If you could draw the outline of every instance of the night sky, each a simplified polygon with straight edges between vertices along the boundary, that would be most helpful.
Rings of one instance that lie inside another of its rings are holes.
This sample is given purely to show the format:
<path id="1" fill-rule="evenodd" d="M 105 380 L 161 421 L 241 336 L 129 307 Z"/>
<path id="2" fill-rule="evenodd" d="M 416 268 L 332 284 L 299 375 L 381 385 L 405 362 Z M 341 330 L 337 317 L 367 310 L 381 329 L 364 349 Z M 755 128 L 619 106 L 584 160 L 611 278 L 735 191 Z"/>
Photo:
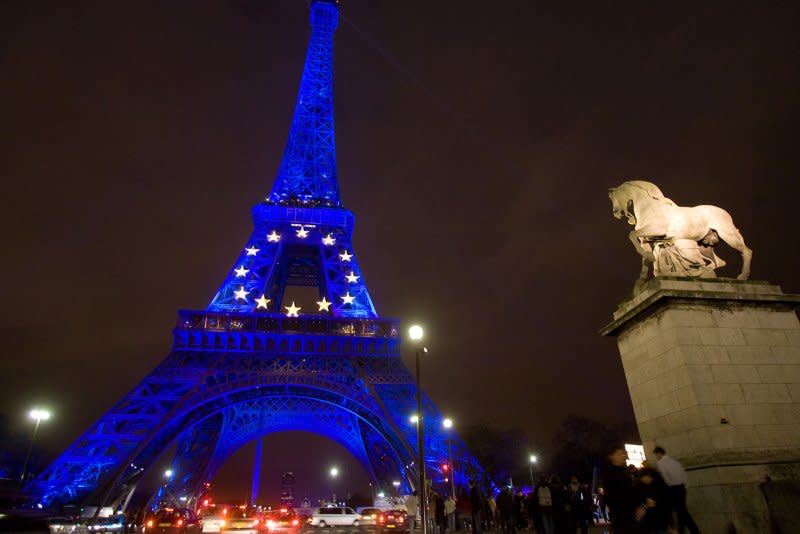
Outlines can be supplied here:
<path id="1" fill-rule="evenodd" d="M 548 451 L 557 424 L 570 412 L 617 424 L 634 420 L 615 341 L 597 333 L 633 286 L 640 261 L 627 239 L 628 226 L 612 217 L 606 189 L 628 179 L 649 179 L 680 205 L 715 204 L 728 209 L 754 253 L 752 277 L 780 283 L 787 291 L 800 291 L 797 203 L 800 198 L 797 132 L 800 128 L 800 11 L 795 2 L 558 2 L 462 0 L 343 0 L 336 40 L 336 129 L 342 202 L 357 215 L 354 239 L 359 262 L 379 314 L 425 324 L 431 351 L 424 364 L 426 392 L 460 426 L 484 422 L 526 430 L 533 450 Z M 0 1 L 0 173 L 3 185 L 2 310 L 1 406 L 19 430 L 26 428 L 25 411 L 34 404 L 52 407 L 56 415 L 40 433 L 41 444 L 55 453 L 63 449 L 168 354 L 177 308 L 205 308 L 252 231 L 249 209 L 269 192 L 285 145 L 308 39 L 307 2 L 299 0 L 72 2 Z M 304 453 L 284 461 L 288 470 L 314 458 L 321 465 L 347 454 L 310 440 Z M 727 275 L 739 273 L 739 254 L 721 247 Z M 275 441 L 273 458 L 285 455 L 295 439 Z"/>

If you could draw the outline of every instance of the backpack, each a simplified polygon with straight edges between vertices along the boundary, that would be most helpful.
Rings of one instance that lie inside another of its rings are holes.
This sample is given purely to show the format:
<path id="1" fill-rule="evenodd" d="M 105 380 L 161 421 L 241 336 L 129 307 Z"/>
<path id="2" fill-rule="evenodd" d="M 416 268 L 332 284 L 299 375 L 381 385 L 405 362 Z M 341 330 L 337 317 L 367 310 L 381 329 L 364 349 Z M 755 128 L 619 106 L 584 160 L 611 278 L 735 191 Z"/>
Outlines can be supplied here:
<path id="1" fill-rule="evenodd" d="M 552 495 L 549 487 L 544 486 L 540 488 L 538 495 L 538 502 L 540 507 L 552 507 Z"/>

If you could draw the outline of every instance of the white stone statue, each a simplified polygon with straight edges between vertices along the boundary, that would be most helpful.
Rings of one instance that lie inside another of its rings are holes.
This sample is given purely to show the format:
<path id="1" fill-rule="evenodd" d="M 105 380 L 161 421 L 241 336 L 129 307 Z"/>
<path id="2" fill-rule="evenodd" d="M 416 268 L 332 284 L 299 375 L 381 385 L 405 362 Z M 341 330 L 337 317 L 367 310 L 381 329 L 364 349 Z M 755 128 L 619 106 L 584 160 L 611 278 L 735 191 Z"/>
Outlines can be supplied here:
<path id="1" fill-rule="evenodd" d="M 709 204 L 692 207 L 681 207 L 665 196 L 657 186 L 647 181 L 634 180 L 625 182 L 609 191 L 614 217 L 620 219 L 625 217 L 634 230 L 630 232 L 629 238 L 642 258 L 642 267 L 637 288 L 647 279 L 649 265 L 653 265 L 653 276 L 715 277 L 715 268 L 723 267 L 726 263 L 715 254 L 714 247 L 721 240 L 741 253 L 743 263 L 739 279 L 749 278 L 752 250 L 747 247 L 741 234 L 735 226 L 731 217 L 725 210 Z"/>

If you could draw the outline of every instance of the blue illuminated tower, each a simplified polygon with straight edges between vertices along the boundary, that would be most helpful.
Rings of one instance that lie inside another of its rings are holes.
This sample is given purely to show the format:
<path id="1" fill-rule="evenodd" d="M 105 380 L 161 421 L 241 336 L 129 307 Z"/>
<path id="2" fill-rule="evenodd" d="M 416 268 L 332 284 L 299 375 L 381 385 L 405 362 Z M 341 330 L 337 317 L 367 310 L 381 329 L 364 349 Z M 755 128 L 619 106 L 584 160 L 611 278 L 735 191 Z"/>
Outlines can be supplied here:
<path id="1" fill-rule="evenodd" d="M 206 310 L 180 310 L 171 353 L 29 485 L 28 490 L 44 506 L 72 503 L 125 507 L 156 463 L 174 449 L 170 464 L 173 475 L 160 491 L 191 505 L 225 460 L 244 444 L 274 431 L 303 430 L 321 434 L 342 445 L 361 462 L 377 490 L 389 491 L 397 480 L 404 492 L 414 487 L 418 466 L 415 452 L 416 428 L 407 420 L 415 410 L 415 380 L 400 359 L 399 323 L 377 316 L 351 243 L 355 216 L 342 207 L 338 186 L 333 125 L 333 36 L 338 20 L 338 4 L 330 0 L 314 0 L 311 4 L 311 35 L 289 137 L 271 195 L 252 209 L 254 230 Z M 448 435 L 442 427 L 442 416 L 426 396 L 423 411 L 427 470 L 434 483 L 448 489 L 442 465 L 449 464 Z M 458 482 L 483 472 L 457 437 L 451 444 Z M 296 305 L 292 295 L 299 290 L 313 293 L 314 308 Z"/>

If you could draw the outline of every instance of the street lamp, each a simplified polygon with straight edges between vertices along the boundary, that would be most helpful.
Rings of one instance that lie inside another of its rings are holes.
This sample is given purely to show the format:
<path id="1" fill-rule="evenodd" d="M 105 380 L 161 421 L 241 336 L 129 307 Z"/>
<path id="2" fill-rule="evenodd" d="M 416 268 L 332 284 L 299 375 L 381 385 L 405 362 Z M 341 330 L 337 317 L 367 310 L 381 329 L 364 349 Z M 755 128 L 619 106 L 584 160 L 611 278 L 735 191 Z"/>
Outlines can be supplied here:
<path id="1" fill-rule="evenodd" d="M 427 506 L 425 472 L 423 424 L 422 419 L 423 416 L 421 394 L 421 373 L 420 356 L 421 352 L 427 352 L 427 349 L 419 342 L 422 340 L 424 332 L 422 327 L 418 325 L 412 325 L 408 330 L 409 337 L 415 344 L 416 368 L 416 391 L 417 413 L 416 423 L 417 425 L 418 449 L 419 483 L 419 509 L 422 526 L 422 534 L 427 534 L 426 508 Z"/>
<path id="2" fill-rule="evenodd" d="M 448 432 L 448 454 L 450 470 L 451 488 L 451 494 L 454 500 L 456 498 L 455 493 L 455 473 L 453 457 L 452 452 L 452 433 L 453 421 L 449 418 L 445 418 L 442 422 L 443 426 Z"/>
<path id="3" fill-rule="evenodd" d="M 531 484 L 532 489 L 534 486 L 533 465 L 537 463 L 537 456 L 532 454 L 529 457 L 529 469 Z"/>
<path id="4" fill-rule="evenodd" d="M 21 472 L 20 482 L 24 483 L 27 472 L 27 467 L 41 421 L 48 421 L 52 414 L 47 410 L 43 409 L 32 409 L 28 414 L 30 418 L 36 421 L 33 433 Z"/>
<path id="5" fill-rule="evenodd" d="M 172 469 L 168 469 L 164 471 L 164 477 L 167 479 L 171 479 L 174 473 Z"/>
<path id="6" fill-rule="evenodd" d="M 337 466 L 332 466 L 329 470 L 329 475 L 332 480 L 338 479 L 337 478 L 339 474 L 339 470 Z M 332 499 L 332 501 L 335 505 L 336 501 L 336 494 L 334 490 L 333 483 L 331 485 Z"/>

